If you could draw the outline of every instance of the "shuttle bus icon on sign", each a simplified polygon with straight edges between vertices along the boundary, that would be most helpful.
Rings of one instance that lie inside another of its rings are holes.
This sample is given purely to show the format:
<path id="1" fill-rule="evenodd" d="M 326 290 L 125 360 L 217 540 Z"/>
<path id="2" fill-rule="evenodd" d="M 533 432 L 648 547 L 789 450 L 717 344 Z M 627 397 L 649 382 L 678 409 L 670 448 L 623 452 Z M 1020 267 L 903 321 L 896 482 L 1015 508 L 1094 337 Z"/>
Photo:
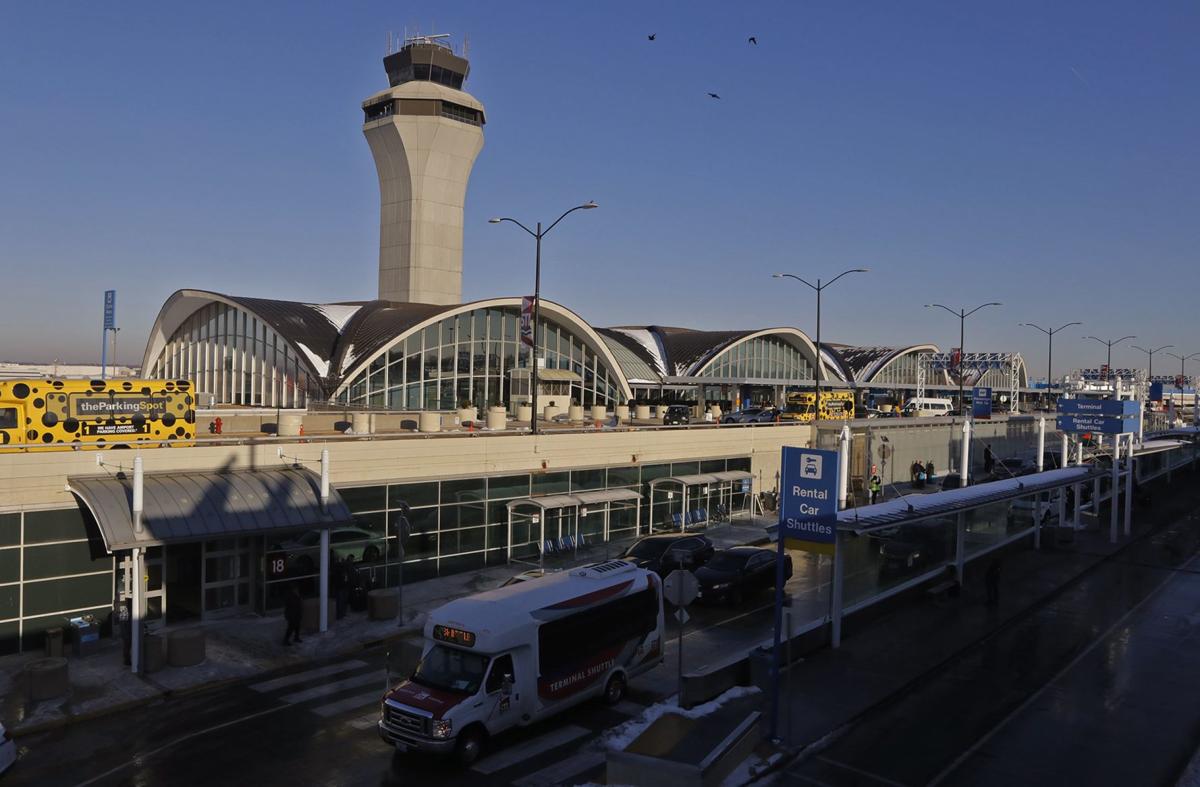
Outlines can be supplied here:
<path id="1" fill-rule="evenodd" d="M 822 470 L 823 458 L 819 455 L 807 454 L 804 455 L 801 467 L 801 477 L 807 479 L 820 480 L 822 477 Z"/>

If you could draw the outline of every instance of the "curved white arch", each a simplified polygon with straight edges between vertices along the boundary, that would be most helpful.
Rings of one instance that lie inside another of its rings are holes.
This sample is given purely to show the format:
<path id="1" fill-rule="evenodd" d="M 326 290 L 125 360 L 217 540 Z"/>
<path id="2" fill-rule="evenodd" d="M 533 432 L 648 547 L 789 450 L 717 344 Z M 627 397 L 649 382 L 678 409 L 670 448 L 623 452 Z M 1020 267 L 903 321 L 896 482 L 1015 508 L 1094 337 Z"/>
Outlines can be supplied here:
<path id="1" fill-rule="evenodd" d="M 868 385 L 892 363 L 911 353 L 936 353 L 941 352 L 936 344 L 928 343 L 899 348 L 894 352 L 884 357 L 864 370 L 857 382 Z M 942 372 L 948 383 L 949 379 L 948 374 Z"/>
<path id="2" fill-rule="evenodd" d="M 270 326 L 271 322 L 245 305 L 218 293 L 203 290 L 181 289 L 172 294 L 163 305 L 151 329 L 143 357 L 142 368 L 145 375 L 158 357 L 164 351 L 166 344 L 183 323 L 193 314 L 205 306 L 215 303 L 224 304 L 254 316 L 262 324 Z M 273 331 L 287 342 L 292 352 L 308 370 L 311 379 L 318 381 L 324 378 L 325 374 L 314 366 L 308 352 L 302 351 L 278 331 Z"/>
<path id="3" fill-rule="evenodd" d="M 803 331 L 792 327 L 775 327 L 749 333 L 727 344 L 699 361 L 688 370 L 688 376 L 694 377 L 699 375 L 719 358 L 735 347 L 753 339 L 768 336 L 778 336 L 794 346 L 808 361 L 821 381 L 828 381 L 830 377 L 823 362 L 818 364 L 816 346 Z"/>
<path id="4" fill-rule="evenodd" d="M 427 327 L 462 313 L 480 309 L 506 307 L 520 309 L 522 304 L 521 297 L 501 297 L 452 306 L 412 326 L 391 339 L 377 351 L 356 361 L 355 365 L 340 377 L 340 382 L 329 398 L 335 399 L 347 389 L 352 381 L 369 368 L 371 362 L 385 354 L 398 343 Z M 618 362 L 600 335 L 576 313 L 559 304 L 541 299 L 541 313 L 568 328 L 587 344 L 588 349 L 602 359 L 619 385 L 622 401 L 627 401 L 633 398 L 632 390 Z"/>

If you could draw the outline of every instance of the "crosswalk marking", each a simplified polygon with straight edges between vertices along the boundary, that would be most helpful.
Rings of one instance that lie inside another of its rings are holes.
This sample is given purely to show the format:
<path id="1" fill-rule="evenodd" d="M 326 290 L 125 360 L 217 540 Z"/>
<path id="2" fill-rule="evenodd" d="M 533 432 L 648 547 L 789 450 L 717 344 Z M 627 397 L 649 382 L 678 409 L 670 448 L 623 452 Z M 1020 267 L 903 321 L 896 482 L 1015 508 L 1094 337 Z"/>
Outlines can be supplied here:
<path id="1" fill-rule="evenodd" d="M 511 783 L 516 787 L 550 787 L 566 783 L 568 779 L 605 763 L 606 754 L 602 751 L 594 750 L 588 750 L 559 761 L 538 771 L 515 780 Z"/>
<path id="2" fill-rule="evenodd" d="M 351 720 L 346 724 L 353 729 L 360 730 L 364 730 L 376 727 L 379 719 L 379 714 L 376 710 L 369 713 Z"/>
<path id="3" fill-rule="evenodd" d="M 378 690 L 354 696 L 316 707 L 311 709 L 315 713 L 324 717 L 333 716 L 374 703 L 377 707 L 383 694 L 382 687 Z"/>
<path id="4" fill-rule="evenodd" d="M 384 685 L 379 672 L 373 671 L 372 672 L 342 679 L 319 686 L 281 696 L 279 699 L 285 702 L 293 704 L 331 695 L 346 690 L 374 684 L 379 688 L 379 696 L 383 693 Z"/>
<path id="5" fill-rule="evenodd" d="M 511 766 L 556 747 L 590 734 L 589 730 L 575 725 L 566 725 L 518 745 L 507 748 L 480 760 L 474 765 L 473 770 L 486 774 L 490 774 Z"/>
<path id="6" fill-rule="evenodd" d="M 352 659 L 345 661 L 313 669 L 250 685 L 251 689 L 260 692 L 268 692 L 314 679 L 367 666 L 365 662 Z"/>

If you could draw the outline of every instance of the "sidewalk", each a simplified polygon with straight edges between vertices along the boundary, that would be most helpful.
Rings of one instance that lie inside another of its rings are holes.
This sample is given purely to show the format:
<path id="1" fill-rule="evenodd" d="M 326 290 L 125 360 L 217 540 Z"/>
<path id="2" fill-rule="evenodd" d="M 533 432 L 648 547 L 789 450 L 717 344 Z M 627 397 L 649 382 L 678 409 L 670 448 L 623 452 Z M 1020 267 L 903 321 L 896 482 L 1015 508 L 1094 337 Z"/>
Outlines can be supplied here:
<path id="1" fill-rule="evenodd" d="M 402 620 L 370 621 L 365 612 L 349 612 L 322 634 L 305 634 L 301 644 L 286 647 L 280 644 L 285 626 L 280 615 L 261 616 L 249 614 L 240 617 L 168 626 L 151 625 L 160 636 L 184 628 L 204 628 L 206 635 L 206 661 L 191 667 L 165 667 L 153 673 L 135 676 L 123 662 L 122 641 L 117 638 L 102 640 L 96 653 L 82 658 L 68 656 L 70 689 L 64 697 L 38 702 L 29 701 L 23 666 L 42 657 L 38 652 L 0 658 L 0 719 L 13 734 L 24 735 L 166 698 L 191 693 L 268 672 L 333 658 L 386 642 L 420 637 L 428 613 L 451 600 L 498 587 L 511 577 L 533 566 L 515 563 L 403 585 L 402 594 Z M 763 521 L 741 520 L 702 531 L 720 548 L 767 540 Z M 567 558 L 547 558 L 545 570 L 562 570 L 620 555 L 633 539 L 588 547 Z"/>

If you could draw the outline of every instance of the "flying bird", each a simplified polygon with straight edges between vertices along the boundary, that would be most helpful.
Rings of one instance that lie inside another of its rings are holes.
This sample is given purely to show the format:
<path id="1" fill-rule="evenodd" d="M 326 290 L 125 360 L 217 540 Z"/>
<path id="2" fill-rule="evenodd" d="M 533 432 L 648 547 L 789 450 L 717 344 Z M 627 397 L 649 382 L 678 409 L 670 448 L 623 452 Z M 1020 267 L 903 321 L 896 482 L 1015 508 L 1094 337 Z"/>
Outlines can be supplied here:
<path id="1" fill-rule="evenodd" d="M 717 94 L 712 92 L 708 92 L 707 95 L 712 98 L 715 99 L 720 99 L 721 97 Z"/>
<path id="2" fill-rule="evenodd" d="M 655 41 L 656 37 L 656 33 L 653 33 L 648 35 L 648 40 L 651 41 Z"/>
<path id="3" fill-rule="evenodd" d="M 758 42 L 756 36 L 750 36 L 748 39 L 748 43 L 749 43 L 756 46 Z"/>

